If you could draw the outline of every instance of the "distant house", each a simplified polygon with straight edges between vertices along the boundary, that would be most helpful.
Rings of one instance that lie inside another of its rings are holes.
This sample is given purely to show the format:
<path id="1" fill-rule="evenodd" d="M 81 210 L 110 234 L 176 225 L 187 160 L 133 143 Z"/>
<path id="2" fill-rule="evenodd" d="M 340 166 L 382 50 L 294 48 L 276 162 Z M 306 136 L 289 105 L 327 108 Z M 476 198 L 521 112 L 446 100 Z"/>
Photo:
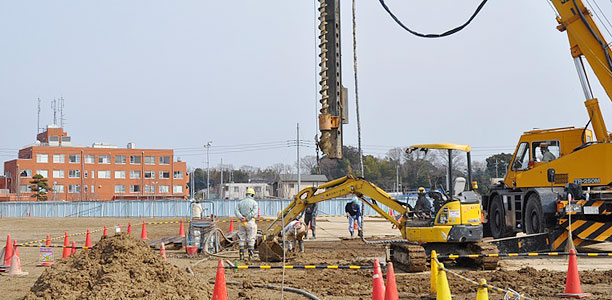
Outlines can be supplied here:
<path id="1" fill-rule="evenodd" d="M 223 183 L 223 191 L 220 195 L 224 199 L 229 199 L 233 200 L 238 199 L 243 199 L 246 194 L 246 190 L 250 187 L 254 189 L 255 193 L 255 199 L 261 199 L 270 198 L 272 190 L 271 186 L 266 183 Z"/>
<path id="2" fill-rule="evenodd" d="M 302 189 L 309 186 L 318 186 L 329 181 L 325 175 L 301 175 L 301 179 L 300 186 L 298 186 L 298 178 L 297 174 L 280 174 L 278 181 L 274 183 L 274 195 L 279 198 L 284 199 L 291 199 Z"/>

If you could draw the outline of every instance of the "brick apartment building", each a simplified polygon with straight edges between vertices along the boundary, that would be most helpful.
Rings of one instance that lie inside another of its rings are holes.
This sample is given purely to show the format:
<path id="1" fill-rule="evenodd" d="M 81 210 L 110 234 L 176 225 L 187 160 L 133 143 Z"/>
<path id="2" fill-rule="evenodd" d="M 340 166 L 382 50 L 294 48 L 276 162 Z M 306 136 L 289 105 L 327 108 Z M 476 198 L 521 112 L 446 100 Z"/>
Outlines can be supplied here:
<path id="1" fill-rule="evenodd" d="M 95 143 L 90 147 L 73 146 L 70 138 L 62 128 L 51 125 L 45 131 L 38 134 L 36 143 L 20 150 L 17 159 L 4 162 L 5 177 L 0 185 L 9 192 L 10 196 L 2 200 L 33 200 L 29 187 L 32 176 L 39 174 L 48 179 L 48 200 L 84 201 L 91 200 L 121 200 L 186 199 L 189 194 L 187 184 L 189 180 L 185 162 L 175 161 L 173 150 L 149 149 L 134 149 L 134 143 L 128 144 L 127 149 L 105 144 Z"/>

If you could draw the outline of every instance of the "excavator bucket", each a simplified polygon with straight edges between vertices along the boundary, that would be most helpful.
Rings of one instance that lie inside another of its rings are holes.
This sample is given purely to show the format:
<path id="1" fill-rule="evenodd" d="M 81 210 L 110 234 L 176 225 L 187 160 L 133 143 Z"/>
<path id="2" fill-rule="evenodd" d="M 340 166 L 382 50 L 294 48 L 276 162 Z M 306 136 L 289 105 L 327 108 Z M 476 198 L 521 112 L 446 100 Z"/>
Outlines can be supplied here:
<path id="1" fill-rule="evenodd" d="M 259 245 L 259 257 L 261 261 L 270 262 L 278 262 L 282 261 L 283 255 L 283 248 L 275 239 L 270 241 L 262 241 Z"/>

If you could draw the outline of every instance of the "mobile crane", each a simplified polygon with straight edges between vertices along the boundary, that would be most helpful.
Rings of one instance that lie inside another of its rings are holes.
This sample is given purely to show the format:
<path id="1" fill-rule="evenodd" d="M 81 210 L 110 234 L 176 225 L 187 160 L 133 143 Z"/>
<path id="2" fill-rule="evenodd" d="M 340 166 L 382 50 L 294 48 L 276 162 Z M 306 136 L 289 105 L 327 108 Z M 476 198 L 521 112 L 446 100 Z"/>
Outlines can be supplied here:
<path id="1" fill-rule="evenodd" d="M 280 261 L 284 249 L 278 243 L 277 238 L 282 229 L 283 225 L 297 219 L 309 204 L 315 203 L 349 195 L 355 195 L 384 218 L 393 224 L 400 231 L 403 241 L 391 241 L 391 260 L 397 265 L 409 271 L 422 271 L 426 269 L 427 255 L 432 249 L 443 254 L 491 254 L 498 253 L 495 244 L 482 242 L 483 228 L 481 221 L 481 207 L 480 200 L 470 187 L 466 192 L 464 180 L 462 188 L 450 189 L 445 201 L 430 217 L 410 210 L 406 203 L 397 200 L 373 183 L 363 179 L 346 176 L 315 187 L 307 187 L 299 192 L 276 220 L 263 231 L 262 238 L 257 245 L 260 259 L 264 261 Z M 470 147 L 466 145 L 446 144 L 413 145 L 408 151 L 428 149 L 444 149 L 450 152 L 458 150 L 466 152 L 468 156 L 468 169 L 470 169 Z M 497 267 L 498 257 L 480 257 L 475 262 L 485 269 L 493 269 Z M 377 203 L 382 204 L 397 212 L 401 216 L 398 220 L 386 212 Z M 452 165 L 449 163 L 449 173 L 452 177 Z"/>
<path id="2" fill-rule="evenodd" d="M 612 156 L 612 139 L 607 130 L 597 99 L 593 97 L 583 63 L 585 57 L 608 96 L 612 99 L 612 51 L 581 0 L 550 0 L 557 12 L 558 30 L 567 32 L 571 52 L 586 99 L 585 104 L 593 131 L 588 129 L 588 124 L 582 128 L 571 127 L 526 131 L 520 138 L 504 179 L 492 187 L 490 192 L 483 198 L 483 208 L 486 214 L 485 228 L 495 238 L 509 237 L 524 232 L 535 236 L 547 234 L 545 248 L 560 249 L 566 245 L 568 236 L 568 214 L 571 214 L 573 242 L 577 246 L 612 240 L 612 166 L 609 161 Z M 555 159 L 549 161 L 542 156 L 545 151 L 551 151 Z"/>

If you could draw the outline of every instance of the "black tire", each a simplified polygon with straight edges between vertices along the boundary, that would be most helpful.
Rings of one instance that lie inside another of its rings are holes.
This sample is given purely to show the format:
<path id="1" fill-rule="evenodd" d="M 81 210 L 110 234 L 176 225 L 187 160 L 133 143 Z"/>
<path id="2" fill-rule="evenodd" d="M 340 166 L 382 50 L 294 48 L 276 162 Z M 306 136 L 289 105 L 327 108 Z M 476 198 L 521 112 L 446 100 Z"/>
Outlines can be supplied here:
<path id="1" fill-rule="evenodd" d="M 528 198 L 528 200 L 524 210 L 525 214 L 525 232 L 528 234 L 540 233 L 545 232 L 546 225 L 545 224 L 544 215 L 542 211 L 542 207 L 541 202 L 537 194 L 531 194 Z"/>
<path id="2" fill-rule="evenodd" d="M 491 200 L 491 202 L 488 214 L 488 226 L 491 233 L 492 237 L 496 239 L 500 238 L 505 237 L 506 227 L 504 210 L 499 195 L 495 195 Z"/>

